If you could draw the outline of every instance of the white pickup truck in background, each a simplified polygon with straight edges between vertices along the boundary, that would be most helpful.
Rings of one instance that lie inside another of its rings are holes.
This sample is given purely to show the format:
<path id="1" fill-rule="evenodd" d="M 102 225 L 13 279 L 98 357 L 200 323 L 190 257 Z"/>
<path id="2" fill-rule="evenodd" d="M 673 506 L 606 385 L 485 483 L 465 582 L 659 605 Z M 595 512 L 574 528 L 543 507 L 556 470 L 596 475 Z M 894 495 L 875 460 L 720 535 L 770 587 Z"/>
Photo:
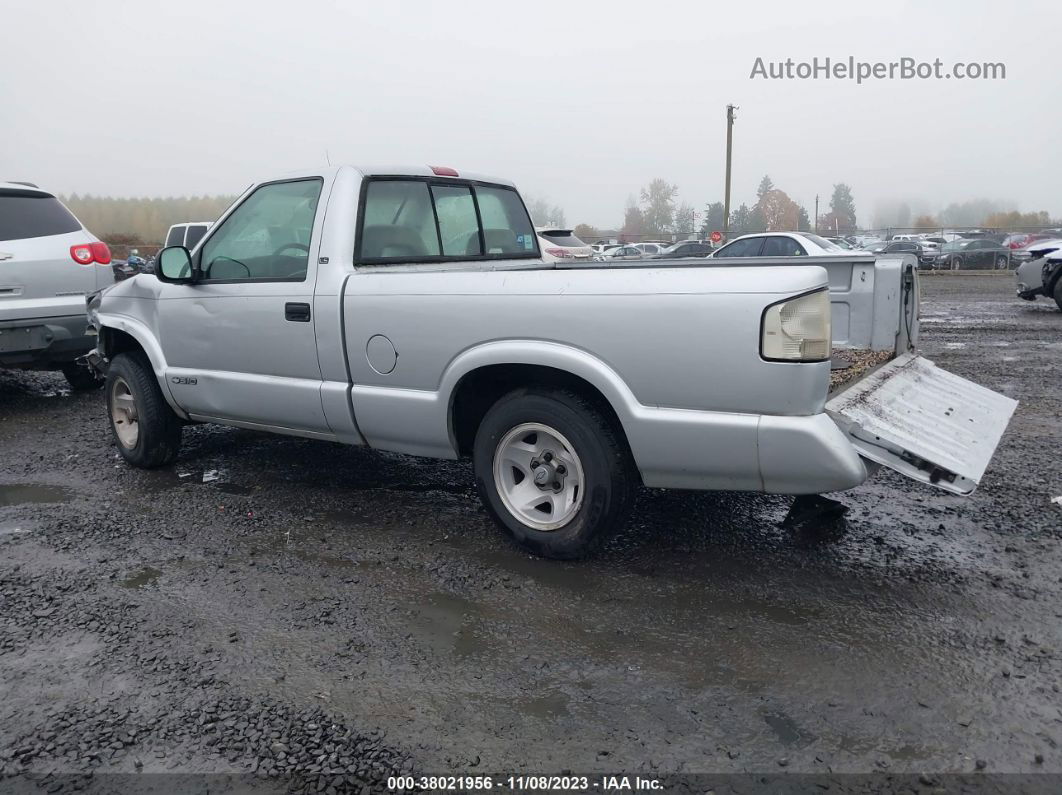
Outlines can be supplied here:
<path id="1" fill-rule="evenodd" d="M 176 460 L 184 423 L 210 422 L 441 458 L 472 457 L 479 492 L 488 511 L 514 539 L 537 554 L 568 559 L 595 550 L 626 518 L 637 486 L 814 494 L 856 487 L 880 464 L 962 495 L 974 490 L 1014 410 L 1015 402 L 934 367 L 914 352 L 918 331 L 917 264 L 913 257 L 836 256 L 643 261 L 609 264 L 546 260 L 519 193 L 507 181 L 435 167 L 367 168 L 344 166 L 294 174 L 254 184 L 191 251 L 177 245 L 159 253 L 155 275 L 141 274 L 95 295 L 88 307 L 100 344 L 89 360 L 106 375 L 109 420 L 118 450 L 134 466 L 162 466 Z"/>

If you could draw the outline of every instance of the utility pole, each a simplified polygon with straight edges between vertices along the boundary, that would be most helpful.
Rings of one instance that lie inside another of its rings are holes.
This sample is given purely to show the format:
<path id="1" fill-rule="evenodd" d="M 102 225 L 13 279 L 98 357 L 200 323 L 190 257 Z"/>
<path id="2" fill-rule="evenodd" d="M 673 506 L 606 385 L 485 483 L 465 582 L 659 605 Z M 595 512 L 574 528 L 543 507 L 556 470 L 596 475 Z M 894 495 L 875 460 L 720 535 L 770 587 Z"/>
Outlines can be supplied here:
<path id="1" fill-rule="evenodd" d="M 818 232 L 819 214 L 819 196 L 820 195 L 816 194 L 815 199 L 815 210 L 814 231 L 817 235 Z"/>
<path id="2" fill-rule="evenodd" d="M 732 130 L 735 117 L 734 112 L 738 107 L 728 103 L 727 110 L 726 166 L 725 173 L 724 216 L 723 227 L 724 239 L 729 229 L 730 211 L 731 175 L 732 145 Z"/>

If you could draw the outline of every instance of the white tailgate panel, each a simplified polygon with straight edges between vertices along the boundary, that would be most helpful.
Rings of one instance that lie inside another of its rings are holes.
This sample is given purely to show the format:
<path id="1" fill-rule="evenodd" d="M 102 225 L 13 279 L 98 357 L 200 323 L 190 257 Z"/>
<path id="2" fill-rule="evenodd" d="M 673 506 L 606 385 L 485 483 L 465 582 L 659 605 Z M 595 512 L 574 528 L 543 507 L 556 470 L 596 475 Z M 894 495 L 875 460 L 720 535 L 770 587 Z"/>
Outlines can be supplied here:
<path id="1" fill-rule="evenodd" d="M 920 481 L 933 484 L 952 493 L 969 494 L 974 490 L 984 473 L 1017 405 L 1017 401 L 936 367 L 933 362 L 908 352 L 900 356 L 830 400 L 826 406 L 827 412 L 847 434 L 861 455 Z"/>

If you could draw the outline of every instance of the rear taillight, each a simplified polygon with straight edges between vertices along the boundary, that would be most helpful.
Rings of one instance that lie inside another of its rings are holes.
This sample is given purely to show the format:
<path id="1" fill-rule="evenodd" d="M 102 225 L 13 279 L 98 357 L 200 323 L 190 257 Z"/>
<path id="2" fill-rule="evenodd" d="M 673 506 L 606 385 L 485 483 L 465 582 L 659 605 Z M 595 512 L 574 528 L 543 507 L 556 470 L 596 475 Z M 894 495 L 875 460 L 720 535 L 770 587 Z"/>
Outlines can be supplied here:
<path id="1" fill-rule="evenodd" d="M 811 362 L 824 361 L 830 358 L 832 340 L 831 329 L 831 305 L 828 291 L 824 289 L 771 305 L 764 312 L 762 322 L 761 345 L 761 357 L 771 361 Z"/>
<path id="2" fill-rule="evenodd" d="M 86 265 L 95 262 L 104 265 L 111 264 L 111 254 L 106 244 L 101 242 L 95 242 L 84 244 L 78 244 L 70 247 L 70 255 L 75 262 Z"/>
<path id="3" fill-rule="evenodd" d="M 543 250 L 548 254 L 560 258 L 573 258 L 575 255 L 570 251 L 564 248 L 547 248 Z"/>
<path id="4" fill-rule="evenodd" d="M 111 253 L 107 245 L 102 242 L 95 242 L 90 244 L 94 259 L 98 263 L 102 265 L 106 265 L 111 263 Z"/>

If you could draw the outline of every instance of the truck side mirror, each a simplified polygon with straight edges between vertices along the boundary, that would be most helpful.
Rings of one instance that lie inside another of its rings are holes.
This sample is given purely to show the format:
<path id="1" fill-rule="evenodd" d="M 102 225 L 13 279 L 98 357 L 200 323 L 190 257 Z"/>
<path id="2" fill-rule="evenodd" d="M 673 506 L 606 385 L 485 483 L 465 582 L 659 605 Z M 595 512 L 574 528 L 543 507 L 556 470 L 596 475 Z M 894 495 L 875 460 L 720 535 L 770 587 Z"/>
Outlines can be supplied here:
<path id="1" fill-rule="evenodd" d="M 171 246 L 161 250 L 157 256 L 155 271 L 156 276 L 161 282 L 184 284 L 194 283 L 198 274 L 195 270 L 188 249 L 183 246 Z"/>

